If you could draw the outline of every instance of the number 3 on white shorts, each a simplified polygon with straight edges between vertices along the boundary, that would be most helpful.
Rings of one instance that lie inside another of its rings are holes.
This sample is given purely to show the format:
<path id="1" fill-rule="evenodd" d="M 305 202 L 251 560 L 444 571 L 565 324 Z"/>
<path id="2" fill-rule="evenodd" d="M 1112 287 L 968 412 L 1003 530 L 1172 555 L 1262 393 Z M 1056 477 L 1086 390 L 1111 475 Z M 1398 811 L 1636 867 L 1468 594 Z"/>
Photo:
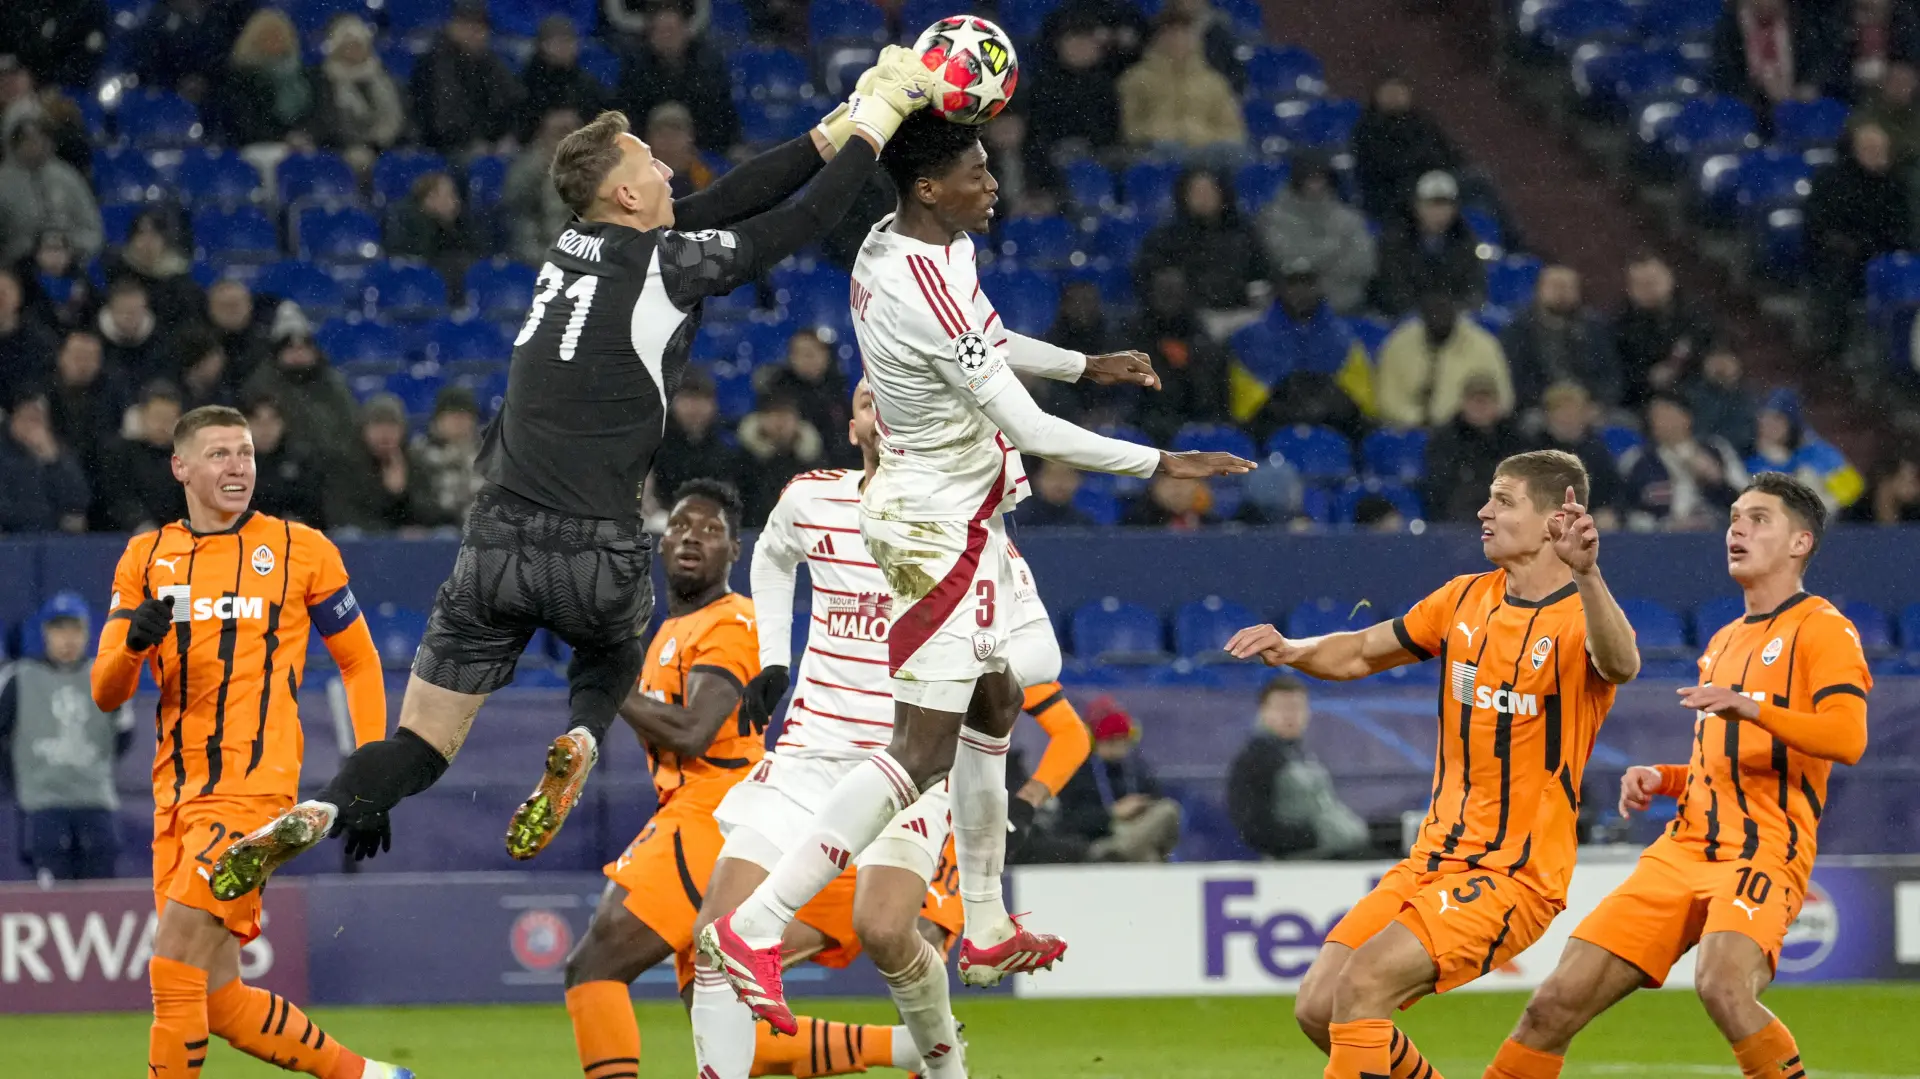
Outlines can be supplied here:
<path id="1" fill-rule="evenodd" d="M 570 286 L 566 286 L 564 273 L 552 263 L 544 263 L 536 279 L 536 293 L 526 321 L 513 343 L 516 348 L 526 344 L 535 333 L 546 312 L 547 305 L 565 286 L 565 297 L 574 304 L 560 343 L 559 356 L 562 361 L 571 361 L 574 357 L 579 336 L 591 306 L 598 284 L 597 275 L 582 275 Z"/>

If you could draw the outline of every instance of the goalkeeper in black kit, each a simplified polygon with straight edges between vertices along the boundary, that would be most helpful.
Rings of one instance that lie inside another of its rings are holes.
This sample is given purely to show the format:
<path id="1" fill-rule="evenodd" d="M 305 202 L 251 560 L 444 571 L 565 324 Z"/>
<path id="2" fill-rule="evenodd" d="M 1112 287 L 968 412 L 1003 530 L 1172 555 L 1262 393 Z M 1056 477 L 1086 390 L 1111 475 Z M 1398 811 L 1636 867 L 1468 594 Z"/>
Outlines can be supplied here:
<path id="1" fill-rule="evenodd" d="M 359 748 L 322 792 L 232 845 L 211 873 L 214 894 L 233 898 L 260 886 L 277 867 L 331 834 L 344 833 L 355 856 L 369 857 L 390 844 L 389 810 L 444 775 L 486 697 L 511 682 L 518 658 L 536 629 L 547 628 L 574 649 L 568 673 L 570 726 L 547 750 L 544 775 L 508 825 L 506 845 L 513 858 L 530 859 L 551 841 L 576 803 L 617 708 L 635 683 L 652 608 L 651 543 L 640 525 L 640 491 L 662 436 L 668 403 L 686 367 L 704 301 L 755 279 L 835 226 L 866 183 L 880 150 L 907 116 L 926 105 L 934 79 L 910 50 L 890 46 L 848 99 L 813 131 L 748 161 L 700 193 L 675 201 L 669 191 L 670 172 L 631 131 L 624 114 L 608 111 L 560 142 L 551 170 L 553 185 L 577 216 L 548 250 L 530 310 L 515 342 L 505 402 L 485 433 L 478 463 L 486 484 L 473 506 L 452 573 L 440 588 L 412 670 L 395 736 Z M 781 203 L 811 179 L 803 196 Z"/>

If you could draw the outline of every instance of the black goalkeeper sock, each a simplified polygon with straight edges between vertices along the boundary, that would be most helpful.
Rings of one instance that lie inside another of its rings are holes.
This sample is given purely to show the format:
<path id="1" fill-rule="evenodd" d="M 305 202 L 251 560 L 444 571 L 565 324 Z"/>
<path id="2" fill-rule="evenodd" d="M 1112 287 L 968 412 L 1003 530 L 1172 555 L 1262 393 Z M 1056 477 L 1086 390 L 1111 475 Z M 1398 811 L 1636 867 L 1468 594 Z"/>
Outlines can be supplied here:
<path id="1" fill-rule="evenodd" d="M 644 649 L 638 638 L 628 638 L 621 645 L 607 649 L 576 649 L 568 667 L 570 717 L 573 726 L 582 727 L 592 734 L 597 745 L 603 743 L 620 705 L 631 691 L 644 663 Z"/>
<path id="2" fill-rule="evenodd" d="M 403 799 L 429 788 L 448 770 L 449 760 L 412 730 L 402 727 L 392 737 L 361 746 L 344 761 L 336 776 L 316 798 L 339 808 L 341 821 L 361 820 L 390 811 Z"/>

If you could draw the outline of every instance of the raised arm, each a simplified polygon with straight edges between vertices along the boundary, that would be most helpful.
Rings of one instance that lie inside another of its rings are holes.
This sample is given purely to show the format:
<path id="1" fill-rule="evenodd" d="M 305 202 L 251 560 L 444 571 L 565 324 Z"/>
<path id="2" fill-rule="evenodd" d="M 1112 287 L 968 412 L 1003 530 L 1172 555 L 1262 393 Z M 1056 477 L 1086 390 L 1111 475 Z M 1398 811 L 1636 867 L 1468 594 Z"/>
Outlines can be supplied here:
<path id="1" fill-rule="evenodd" d="M 1577 503 L 1575 489 L 1568 487 L 1561 512 L 1549 520 L 1549 530 L 1556 555 L 1570 568 L 1583 604 L 1589 658 L 1596 672 L 1609 683 L 1624 684 L 1638 675 L 1641 664 L 1633 629 L 1606 585 L 1597 566 L 1599 538 L 1597 527 L 1585 506 Z"/>
<path id="2" fill-rule="evenodd" d="M 821 171 L 823 165 L 835 156 L 836 149 L 828 140 L 822 128 L 817 127 L 807 134 L 771 148 L 725 173 L 705 189 L 674 201 L 675 229 L 689 231 L 728 227 L 779 205 Z"/>
<path id="3" fill-rule="evenodd" d="M 1432 658 L 1430 653 L 1416 644 L 1406 633 L 1400 620 L 1375 624 L 1363 630 L 1340 632 L 1297 640 L 1288 639 L 1269 623 L 1242 629 L 1229 640 L 1226 650 L 1239 659 L 1261 658 L 1268 666 L 1287 666 L 1321 680 L 1346 681 L 1362 678 L 1391 668 Z"/>

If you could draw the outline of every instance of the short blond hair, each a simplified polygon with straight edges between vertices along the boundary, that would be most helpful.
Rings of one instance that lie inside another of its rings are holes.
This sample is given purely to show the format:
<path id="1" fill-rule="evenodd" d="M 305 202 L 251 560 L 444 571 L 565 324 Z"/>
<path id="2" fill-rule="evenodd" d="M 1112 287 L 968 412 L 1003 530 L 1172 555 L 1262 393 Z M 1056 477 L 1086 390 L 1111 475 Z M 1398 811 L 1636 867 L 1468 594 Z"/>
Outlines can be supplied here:
<path id="1" fill-rule="evenodd" d="M 601 113 L 590 122 L 563 138 L 558 145 L 550 170 L 551 182 L 565 204 L 577 215 L 583 216 L 591 209 L 606 178 L 620 163 L 622 155 L 618 137 L 630 131 L 630 122 L 625 112 L 609 110 Z"/>
<path id="2" fill-rule="evenodd" d="M 1544 512 L 1562 505 L 1566 489 L 1573 488 L 1578 503 L 1586 505 L 1589 494 L 1589 474 L 1579 457 L 1565 451 L 1548 449 L 1531 451 L 1511 456 L 1502 461 L 1496 469 L 1495 477 L 1508 476 L 1522 481 L 1535 508 Z"/>
<path id="3" fill-rule="evenodd" d="M 249 429 L 250 425 L 245 415 L 236 409 L 221 405 L 207 405 L 188 411 L 177 420 L 171 437 L 176 451 L 191 442 L 201 430 L 217 427 L 234 427 Z"/>

